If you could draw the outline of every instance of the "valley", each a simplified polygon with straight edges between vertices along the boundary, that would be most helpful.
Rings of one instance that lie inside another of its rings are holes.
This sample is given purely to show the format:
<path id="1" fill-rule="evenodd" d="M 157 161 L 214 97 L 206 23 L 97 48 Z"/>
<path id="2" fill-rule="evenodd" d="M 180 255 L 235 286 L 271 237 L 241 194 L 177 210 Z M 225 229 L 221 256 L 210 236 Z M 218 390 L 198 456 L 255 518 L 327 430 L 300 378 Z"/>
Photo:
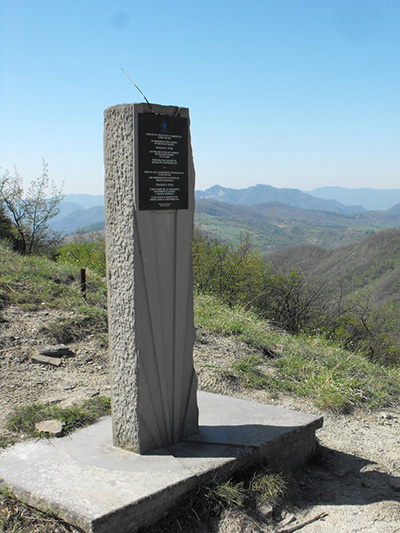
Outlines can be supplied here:
<path id="1" fill-rule="evenodd" d="M 224 188 L 217 185 L 203 191 L 196 191 L 196 204 L 195 223 L 201 230 L 223 242 L 227 242 L 237 246 L 244 231 L 250 235 L 252 242 L 263 255 L 285 248 L 302 244 L 313 245 L 328 249 L 335 249 L 345 245 L 355 244 L 370 235 L 382 229 L 400 227 L 400 213 L 396 191 L 375 191 L 379 201 L 373 204 L 371 198 L 374 190 L 360 190 L 360 200 L 365 200 L 366 205 L 391 205 L 387 210 L 369 210 L 363 205 L 344 205 L 334 198 L 334 188 L 316 189 L 316 194 L 323 195 L 325 189 L 328 199 L 318 198 L 311 194 L 294 189 L 281 189 L 265 185 L 259 185 L 237 190 Z M 72 234 L 77 232 L 102 231 L 104 227 L 104 200 L 103 196 L 79 195 L 66 195 L 60 206 L 60 214 L 51 221 L 52 229 L 64 235 Z M 348 190 L 348 196 L 343 195 L 346 190 L 339 189 L 338 197 L 356 202 L 357 198 L 354 190 Z"/>

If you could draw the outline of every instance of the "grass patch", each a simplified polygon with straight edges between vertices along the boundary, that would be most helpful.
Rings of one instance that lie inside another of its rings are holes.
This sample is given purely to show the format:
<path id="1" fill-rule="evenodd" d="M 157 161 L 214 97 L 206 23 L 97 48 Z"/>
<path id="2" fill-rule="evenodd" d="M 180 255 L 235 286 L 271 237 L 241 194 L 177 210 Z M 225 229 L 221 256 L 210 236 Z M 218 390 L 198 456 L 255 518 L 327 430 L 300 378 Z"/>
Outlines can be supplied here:
<path id="1" fill-rule="evenodd" d="M 203 489 L 204 498 L 206 499 L 205 505 L 208 511 L 215 514 L 228 507 L 241 507 L 244 505 L 245 501 L 248 496 L 243 481 L 235 482 L 230 479 L 225 482 L 206 485 Z"/>
<path id="2" fill-rule="evenodd" d="M 64 423 L 63 432 L 64 436 L 78 428 L 92 423 L 102 417 L 111 413 L 111 402 L 110 398 L 102 396 L 98 396 L 93 398 L 86 400 L 80 404 L 64 408 L 49 404 L 33 404 L 26 406 L 17 407 L 7 420 L 7 428 L 15 434 L 20 436 L 36 438 L 41 435 L 36 431 L 35 424 L 46 419 L 57 419 Z"/>
<path id="3" fill-rule="evenodd" d="M 249 488 L 251 495 L 259 505 L 271 504 L 272 506 L 276 506 L 287 493 L 288 485 L 287 481 L 280 473 L 256 472 L 250 481 Z"/>
<path id="4" fill-rule="evenodd" d="M 230 307 L 218 299 L 212 296 L 203 294 L 196 294 L 194 306 L 196 324 L 216 333 L 227 336 L 232 335 L 237 337 L 251 346 L 261 350 L 267 350 L 274 342 L 276 331 L 268 322 L 259 318 L 255 313 L 240 306 Z M 282 332 L 281 336 L 286 336 Z"/>
<path id="5" fill-rule="evenodd" d="M 262 362 L 262 358 L 252 353 L 251 355 L 243 357 L 232 363 L 232 367 L 243 384 L 246 387 L 258 389 L 262 388 L 268 384 L 268 381 L 266 377 L 259 368 L 260 363 Z"/>
<path id="6" fill-rule="evenodd" d="M 291 342 L 286 345 L 284 355 L 275 361 L 284 381 L 274 379 L 274 385 L 282 390 L 302 396 L 312 398 L 317 406 L 337 412 L 349 412 L 356 407 L 364 406 L 371 409 L 375 409 L 390 405 L 398 404 L 400 400 L 400 369 L 390 369 L 368 360 L 362 354 L 346 351 L 320 337 L 307 337 L 303 339 L 294 337 Z"/>
<path id="7" fill-rule="evenodd" d="M 0 449 L 9 446 L 13 445 L 15 442 L 15 438 L 9 435 L 0 435 Z"/>
<path id="8" fill-rule="evenodd" d="M 260 357 L 255 356 L 245 357 L 236 361 L 232 366 L 245 386 L 256 388 L 264 387 L 272 393 L 282 392 L 312 399 L 318 407 L 340 413 L 349 412 L 357 407 L 375 409 L 400 403 L 400 369 L 387 367 L 370 361 L 360 353 L 347 351 L 328 341 L 324 337 L 303 335 L 294 336 L 272 327 L 264 320 L 259 318 L 256 314 L 241 307 L 230 308 L 214 297 L 207 295 L 197 295 L 195 301 L 195 315 L 196 325 L 223 335 L 233 335 L 260 351 Z M 262 364 L 268 364 L 278 372 L 271 375 L 262 371 Z M 273 358 L 263 358 L 263 354 L 274 354 Z"/>
<path id="9" fill-rule="evenodd" d="M 0 264 L 0 307 L 11 304 L 16 304 L 28 310 L 40 309 L 44 306 L 65 310 L 76 309 L 84 303 L 80 292 L 79 277 L 80 268 L 70 265 L 58 264 L 48 258 L 39 256 L 22 256 L 14 252 L 5 246 L 0 244 L 1 259 Z M 106 309 L 106 288 L 104 279 L 100 275 L 90 271 L 87 276 L 87 304 Z"/>
<path id="10" fill-rule="evenodd" d="M 49 335 L 51 339 L 57 343 L 63 343 L 67 344 L 79 340 L 86 338 L 90 335 L 107 334 L 107 311 L 93 307 L 89 307 L 83 310 L 85 314 L 81 314 L 67 318 L 61 317 L 50 322 L 41 330 Z"/>

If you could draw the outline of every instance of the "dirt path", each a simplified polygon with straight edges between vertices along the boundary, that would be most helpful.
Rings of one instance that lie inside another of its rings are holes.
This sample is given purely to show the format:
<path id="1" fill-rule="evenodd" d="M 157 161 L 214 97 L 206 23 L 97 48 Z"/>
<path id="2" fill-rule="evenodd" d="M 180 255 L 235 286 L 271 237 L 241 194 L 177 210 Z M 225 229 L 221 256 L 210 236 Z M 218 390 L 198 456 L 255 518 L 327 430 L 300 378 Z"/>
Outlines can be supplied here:
<path id="1" fill-rule="evenodd" d="M 373 413 L 358 412 L 345 416 L 335 416 L 324 412 L 324 427 L 317 432 L 321 446 L 315 460 L 293 479 L 293 496 L 287 508 L 275 510 L 272 521 L 261 515 L 250 515 L 240 511 L 227 511 L 205 531 L 227 533 L 260 531 L 267 532 L 285 531 L 324 512 L 328 515 L 304 526 L 304 533 L 340 532 L 347 533 L 400 533 L 400 409 L 389 409 Z M 5 423 L 7 415 L 15 406 L 35 402 L 55 402 L 62 406 L 98 394 L 110 395 L 107 354 L 104 342 L 95 337 L 68 346 L 77 356 L 64 359 L 60 368 L 31 363 L 29 357 L 35 345 L 50 342 L 43 327 L 61 314 L 55 311 L 24 312 L 17 308 L 9 308 L 3 314 L 4 320 L 0 325 L 0 434 L 6 434 Z M 201 388 L 224 394 L 278 404 L 285 407 L 312 412 L 319 412 L 310 402 L 285 396 L 271 397 L 266 391 L 252 391 L 244 388 L 224 370 L 236 359 L 252 349 L 236 339 L 216 336 L 205 331 L 199 331 L 195 352 L 195 363 Z M 270 372 L 275 372 L 271 365 Z"/>

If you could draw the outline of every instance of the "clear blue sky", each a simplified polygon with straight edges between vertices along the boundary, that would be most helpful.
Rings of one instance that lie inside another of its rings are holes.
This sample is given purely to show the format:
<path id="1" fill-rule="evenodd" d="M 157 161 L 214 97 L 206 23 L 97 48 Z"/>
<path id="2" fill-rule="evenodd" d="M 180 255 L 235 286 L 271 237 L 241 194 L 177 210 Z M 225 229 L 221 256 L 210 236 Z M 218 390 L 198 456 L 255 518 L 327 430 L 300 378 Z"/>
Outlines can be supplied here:
<path id="1" fill-rule="evenodd" d="M 103 109 L 113 105 L 144 100 L 120 70 L 124 67 L 151 102 L 189 107 L 198 189 L 204 189 L 214 184 L 237 188 L 261 183 L 306 190 L 325 185 L 353 187 L 400 188 L 400 2 L 395 0 L 134 0 L 92 1 L 0 0 L 0 167 L 12 169 L 15 164 L 26 182 L 40 174 L 42 157 L 48 162 L 50 174 L 58 184 L 64 181 L 64 192 L 103 194 Z"/>

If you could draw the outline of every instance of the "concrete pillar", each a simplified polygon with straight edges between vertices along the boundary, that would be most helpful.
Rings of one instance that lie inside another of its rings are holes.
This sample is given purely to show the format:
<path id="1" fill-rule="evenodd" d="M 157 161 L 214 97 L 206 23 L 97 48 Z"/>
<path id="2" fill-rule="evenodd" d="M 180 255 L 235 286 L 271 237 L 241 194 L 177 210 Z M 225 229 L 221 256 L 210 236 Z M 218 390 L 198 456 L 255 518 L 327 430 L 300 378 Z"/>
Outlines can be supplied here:
<path id="1" fill-rule="evenodd" d="M 104 153 L 105 159 L 105 193 L 109 334 L 112 392 L 113 441 L 115 446 L 141 453 L 174 443 L 198 431 L 197 380 L 193 366 L 193 346 L 195 337 L 193 315 L 193 287 L 191 254 L 194 208 L 194 168 L 191 150 L 188 109 L 152 105 L 153 110 L 146 104 L 126 104 L 108 108 L 105 112 Z M 176 136 L 176 124 L 179 130 Z"/>

